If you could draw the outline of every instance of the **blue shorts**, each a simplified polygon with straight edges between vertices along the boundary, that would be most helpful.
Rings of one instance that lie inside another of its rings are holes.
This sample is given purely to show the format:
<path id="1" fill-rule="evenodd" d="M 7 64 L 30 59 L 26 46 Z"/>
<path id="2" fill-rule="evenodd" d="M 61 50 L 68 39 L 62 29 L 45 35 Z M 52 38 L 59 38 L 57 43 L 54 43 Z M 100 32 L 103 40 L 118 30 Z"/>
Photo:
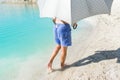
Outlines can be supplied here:
<path id="1" fill-rule="evenodd" d="M 59 23 L 55 24 L 54 29 L 55 40 L 58 45 L 65 46 L 66 47 L 67 46 L 71 46 L 71 29 L 69 24 L 57 24 Z"/>

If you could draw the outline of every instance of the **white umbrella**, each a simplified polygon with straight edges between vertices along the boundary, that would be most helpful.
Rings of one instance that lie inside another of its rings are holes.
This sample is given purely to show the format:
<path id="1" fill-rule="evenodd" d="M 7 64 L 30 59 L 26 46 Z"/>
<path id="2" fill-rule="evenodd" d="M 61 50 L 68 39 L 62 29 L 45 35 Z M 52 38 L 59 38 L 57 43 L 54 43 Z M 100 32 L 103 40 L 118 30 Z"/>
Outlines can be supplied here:
<path id="1" fill-rule="evenodd" d="M 40 17 L 49 17 L 51 18 L 56 17 L 67 22 L 72 25 L 72 24 L 77 22 L 82 19 L 92 16 L 100 14 L 110 14 L 111 10 L 111 8 L 113 0 L 38 0 L 38 5 L 40 12 Z"/>

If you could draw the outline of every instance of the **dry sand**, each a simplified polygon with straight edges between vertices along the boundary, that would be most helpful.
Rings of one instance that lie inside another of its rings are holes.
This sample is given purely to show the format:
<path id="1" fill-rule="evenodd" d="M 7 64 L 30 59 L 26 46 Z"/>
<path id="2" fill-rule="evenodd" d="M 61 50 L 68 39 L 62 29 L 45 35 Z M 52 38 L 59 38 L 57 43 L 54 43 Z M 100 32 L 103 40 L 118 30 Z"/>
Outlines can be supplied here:
<path id="1" fill-rule="evenodd" d="M 93 18 L 88 19 L 89 22 L 94 25 L 94 26 L 91 31 L 90 34 L 87 35 L 90 37 L 85 38 L 81 43 L 80 38 L 75 39 L 75 41 L 73 41 L 73 46 L 69 48 L 69 53 L 67 57 L 67 61 L 66 62 L 70 65 L 62 71 L 59 70 L 59 69 L 50 74 L 47 75 L 40 79 L 38 80 L 120 80 L 120 4 L 120 0 L 114 0 L 112 11 L 111 15 L 104 15 L 96 16 L 95 19 Z M 56 62 L 57 64 L 53 64 L 55 65 L 59 64 L 60 63 Z M 83 34 L 82 36 L 84 36 Z M 79 37 L 79 34 L 78 35 Z"/>
<path id="2" fill-rule="evenodd" d="M 120 0 L 114 0 L 113 6 L 112 8 L 112 12 L 110 16 L 108 15 L 101 15 L 84 20 L 87 21 L 87 26 L 83 25 L 84 28 L 84 26 L 86 27 L 84 32 L 81 32 L 81 34 L 73 34 L 78 36 L 76 37 L 73 36 L 73 46 L 69 48 L 68 54 L 66 62 L 66 63 L 70 64 L 64 70 L 60 70 L 59 63 L 59 58 L 56 59 L 54 64 L 53 65 L 55 69 L 55 71 L 49 74 L 47 74 L 46 69 L 46 67 L 44 67 L 40 74 L 40 70 L 37 68 L 33 68 L 34 74 L 29 77 L 29 79 L 27 78 L 25 79 L 23 75 L 23 80 L 120 80 Z M 83 28 L 80 28 L 78 27 L 77 31 Z M 88 24 L 89 22 L 90 24 L 90 25 Z M 73 32 L 75 32 L 74 30 Z M 84 36 L 86 37 L 83 37 Z"/>

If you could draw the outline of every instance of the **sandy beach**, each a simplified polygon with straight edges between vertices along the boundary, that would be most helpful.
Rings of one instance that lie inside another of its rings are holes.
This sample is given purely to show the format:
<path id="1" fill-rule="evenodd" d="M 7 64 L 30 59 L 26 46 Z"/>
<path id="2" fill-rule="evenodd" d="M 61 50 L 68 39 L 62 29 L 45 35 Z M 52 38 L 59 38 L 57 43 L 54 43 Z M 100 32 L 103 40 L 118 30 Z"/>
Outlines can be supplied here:
<path id="1" fill-rule="evenodd" d="M 26 74 L 20 73 L 21 76 L 17 77 L 18 78 L 14 80 L 120 80 L 120 4 L 120 0 L 114 0 L 111 15 L 101 15 L 93 17 L 86 19 L 84 23 L 86 25 L 81 25 L 85 28 L 79 28 L 80 27 L 79 25 L 77 30 L 73 31 L 73 33 L 77 31 L 79 31 L 79 29 L 83 29 L 84 32 L 80 32 L 80 34 L 74 34 L 73 35 L 73 46 L 70 47 L 68 53 L 66 63 L 69 65 L 62 70 L 60 69 L 59 60 L 60 53 L 55 60 L 55 62 L 53 65 L 54 69 L 56 70 L 49 74 L 48 74 L 46 70 L 47 67 L 46 66 L 47 63 L 42 64 L 44 65 L 40 65 L 36 62 L 31 68 L 27 70 L 31 70 Z M 43 66 L 43 68 L 39 70 L 39 66 Z M 76 36 L 75 38 L 74 35 Z M 35 60 L 38 61 L 40 60 Z"/>

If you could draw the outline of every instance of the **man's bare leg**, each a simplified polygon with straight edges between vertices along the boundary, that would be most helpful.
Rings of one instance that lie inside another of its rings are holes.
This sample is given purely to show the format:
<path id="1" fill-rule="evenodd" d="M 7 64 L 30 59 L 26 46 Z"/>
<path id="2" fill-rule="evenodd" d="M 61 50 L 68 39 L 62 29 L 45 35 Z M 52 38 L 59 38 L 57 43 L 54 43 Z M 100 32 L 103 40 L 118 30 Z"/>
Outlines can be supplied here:
<path id="1" fill-rule="evenodd" d="M 62 69 L 65 65 L 65 63 L 67 52 L 67 47 L 63 47 L 62 45 L 61 49 L 62 47 L 61 59 L 61 67 Z"/>
<path id="2" fill-rule="evenodd" d="M 52 70 L 52 64 L 54 59 L 58 53 L 61 48 L 60 44 L 59 46 L 58 44 L 55 48 L 55 49 L 52 54 L 50 60 L 48 64 L 48 70 Z"/>

